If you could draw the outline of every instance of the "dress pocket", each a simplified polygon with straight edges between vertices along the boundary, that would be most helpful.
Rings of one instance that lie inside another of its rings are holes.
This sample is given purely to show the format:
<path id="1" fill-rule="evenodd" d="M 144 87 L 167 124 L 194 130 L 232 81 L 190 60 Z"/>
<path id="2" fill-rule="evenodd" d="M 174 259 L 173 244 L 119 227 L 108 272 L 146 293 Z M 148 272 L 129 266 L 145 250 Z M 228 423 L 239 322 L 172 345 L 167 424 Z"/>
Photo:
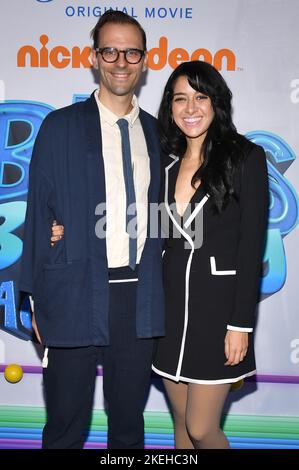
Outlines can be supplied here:
<path id="1" fill-rule="evenodd" d="M 215 276 L 232 276 L 236 275 L 236 270 L 228 269 L 230 270 L 224 269 L 219 269 L 216 264 L 216 260 L 214 256 L 211 256 L 210 258 L 210 262 L 211 274 Z"/>

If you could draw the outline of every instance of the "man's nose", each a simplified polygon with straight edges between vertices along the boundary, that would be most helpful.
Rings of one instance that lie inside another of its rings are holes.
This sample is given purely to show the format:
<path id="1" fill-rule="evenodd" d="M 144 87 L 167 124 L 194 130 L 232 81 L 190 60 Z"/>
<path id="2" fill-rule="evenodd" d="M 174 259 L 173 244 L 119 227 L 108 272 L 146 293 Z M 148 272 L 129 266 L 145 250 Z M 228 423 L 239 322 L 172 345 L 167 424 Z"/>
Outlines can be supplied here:
<path id="1" fill-rule="evenodd" d="M 125 53 L 120 51 L 119 56 L 116 62 L 118 66 L 125 67 L 127 64 L 127 62 L 125 58 Z"/>

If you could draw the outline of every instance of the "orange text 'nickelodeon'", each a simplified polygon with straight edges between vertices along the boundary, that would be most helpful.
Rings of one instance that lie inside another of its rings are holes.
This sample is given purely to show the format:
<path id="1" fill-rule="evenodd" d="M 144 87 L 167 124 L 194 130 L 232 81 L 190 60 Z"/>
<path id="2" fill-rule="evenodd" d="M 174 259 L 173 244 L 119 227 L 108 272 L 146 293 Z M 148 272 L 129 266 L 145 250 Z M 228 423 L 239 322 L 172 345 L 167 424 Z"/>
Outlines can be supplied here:
<path id="1" fill-rule="evenodd" d="M 52 67 L 59 69 L 65 69 L 66 67 L 77 68 L 91 68 L 90 58 L 91 48 L 87 46 L 82 48 L 78 46 L 74 46 L 70 48 L 60 45 L 55 46 L 51 48 L 46 46 L 49 42 L 49 38 L 45 33 L 39 37 L 41 46 L 39 49 L 31 45 L 24 45 L 18 50 L 17 57 L 17 67 L 45 68 Z M 219 70 L 224 69 L 230 71 L 236 70 L 236 57 L 232 50 L 225 48 L 220 49 L 213 54 L 211 51 L 205 48 L 198 48 L 192 52 L 188 52 L 186 49 L 179 47 L 169 50 L 167 37 L 162 36 L 159 40 L 159 46 L 151 48 L 148 52 L 148 68 L 154 70 L 162 70 L 167 64 L 174 69 L 181 63 L 191 60 L 202 60 L 213 65 Z"/>

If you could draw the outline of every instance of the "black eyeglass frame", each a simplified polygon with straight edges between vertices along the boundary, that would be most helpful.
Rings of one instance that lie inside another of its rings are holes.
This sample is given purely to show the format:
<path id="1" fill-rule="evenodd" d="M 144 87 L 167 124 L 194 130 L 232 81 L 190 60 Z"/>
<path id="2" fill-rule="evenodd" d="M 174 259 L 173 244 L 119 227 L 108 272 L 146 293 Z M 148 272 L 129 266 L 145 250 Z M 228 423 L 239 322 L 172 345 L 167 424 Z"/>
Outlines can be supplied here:
<path id="1" fill-rule="evenodd" d="M 103 60 L 107 63 L 112 63 L 116 62 L 119 58 L 120 53 L 123 53 L 126 61 L 130 64 L 136 65 L 137 64 L 141 61 L 145 54 L 145 51 L 140 49 L 134 48 L 130 48 L 123 50 L 118 50 L 117 48 L 111 47 L 105 47 L 103 48 L 96 48 L 95 51 L 97 54 L 100 53 L 102 57 Z M 131 51 L 135 51 L 139 53 L 140 53 L 140 59 L 136 62 L 130 62 L 127 58 L 127 53 Z M 116 60 L 108 61 L 104 58 L 103 53 L 104 51 L 117 52 L 117 55 L 115 59 Z"/>

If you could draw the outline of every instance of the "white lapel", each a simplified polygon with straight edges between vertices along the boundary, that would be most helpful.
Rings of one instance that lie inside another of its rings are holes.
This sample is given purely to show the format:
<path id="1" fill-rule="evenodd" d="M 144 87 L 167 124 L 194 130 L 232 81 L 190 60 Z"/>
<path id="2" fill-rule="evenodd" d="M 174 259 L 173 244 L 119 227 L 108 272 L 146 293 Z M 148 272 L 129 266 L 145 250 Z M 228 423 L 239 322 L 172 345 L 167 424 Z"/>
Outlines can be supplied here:
<path id="1" fill-rule="evenodd" d="M 169 190 L 169 170 L 179 161 L 179 157 L 172 154 L 168 155 L 174 160 L 165 168 L 165 192 L 164 196 L 165 206 L 168 214 L 173 223 L 177 229 L 191 245 L 194 249 L 194 245 L 193 241 L 189 235 L 178 223 L 170 209 L 168 198 Z M 206 194 L 200 202 L 200 203 L 196 204 L 194 209 L 184 224 L 184 228 L 187 229 L 203 207 L 208 200 L 210 194 Z"/>
<path id="2" fill-rule="evenodd" d="M 184 228 L 188 228 L 194 219 L 198 214 L 205 204 L 210 196 L 208 195 L 210 194 L 206 194 L 199 203 L 195 205 L 195 208 L 190 215 L 184 224 Z"/>
<path id="3" fill-rule="evenodd" d="M 174 159 L 174 161 L 169 165 L 165 168 L 165 193 L 164 197 L 165 207 L 168 214 L 173 223 L 176 228 L 187 241 L 188 241 L 192 248 L 192 253 L 194 250 L 194 244 L 192 239 L 187 232 L 186 233 L 180 225 L 179 225 L 172 212 L 170 208 L 168 199 L 169 189 L 169 170 L 179 161 L 179 157 L 175 156 L 171 154 L 170 157 Z"/>

